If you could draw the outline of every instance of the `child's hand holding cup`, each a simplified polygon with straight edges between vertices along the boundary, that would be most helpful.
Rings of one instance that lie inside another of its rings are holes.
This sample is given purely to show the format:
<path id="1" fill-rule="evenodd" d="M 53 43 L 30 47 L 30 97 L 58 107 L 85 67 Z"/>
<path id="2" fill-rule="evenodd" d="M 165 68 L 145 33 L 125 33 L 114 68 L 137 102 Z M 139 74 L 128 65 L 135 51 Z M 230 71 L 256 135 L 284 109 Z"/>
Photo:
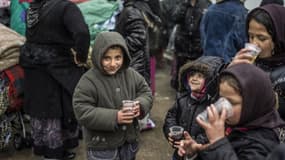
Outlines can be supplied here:
<path id="1" fill-rule="evenodd" d="M 249 49 L 250 50 L 246 53 L 249 54 L 253 57 L 251 61 L 251 63 L 254 63 L 255 60 L 261 51 L 261 48 L 260 48 L 256 45 L 252 43 L 245 43 L 245 48 Z"/>
<path id="2" fill-rule="evenodd" d="M 183 138 L 184 137 L 183 132 L 184 132 L 184 128 L 180 126 L 171 126 L 169 129 L 170 133 L 169 131 L 169 138 L 172 138 L 170 139 L 169 139 L 172 146 L 175 148 L 175 146 L 179 146 L 180 142 Z"/>
<path id="3" fill-rule="evenodd" d="M 123 112 L 133 112 L 133 108 L 135 107 L 135 101 L 129 100 L 123 100 L 122 103 L 122 108 Z"/>

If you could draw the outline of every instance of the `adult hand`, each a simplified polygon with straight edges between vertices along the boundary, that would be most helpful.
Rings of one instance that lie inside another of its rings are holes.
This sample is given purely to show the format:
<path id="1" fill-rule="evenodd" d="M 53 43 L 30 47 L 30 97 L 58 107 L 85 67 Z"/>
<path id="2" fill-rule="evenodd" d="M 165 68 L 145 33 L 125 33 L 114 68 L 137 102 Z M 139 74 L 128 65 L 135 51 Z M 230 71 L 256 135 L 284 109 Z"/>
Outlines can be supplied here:
<path id="1" fill-rule="evenodd" d="M 243 63 L 247 63 L 252 64 L 253 62 L 254 57 L 251 55 L 246 53 L 250 51 L 249 49 L 245 48 L 244 48 L 240 50 L 235 56 L 232 60 L 230 64 L 227 66 L 231 66 L 237 64 Z"/>
<path id="2" fill-rule="evenodd" d="M 178 150 L 178 154 L 183 157 L 183 156 L 187 155 L 191 155 L 191 156 L 202 150 L 203 150 L 209 145 L 207 144 L 199 144 L 194 140 L 192 138 L 186 130 L 184 133 L 184 140 L 182 140 L 180 141 L 180 145 Z"/>
<path id="3" fill-rule="evenodd" d="M 210 107 L 207 107 L 208 118 L 208 122 L 206 122 L 199 118 L 196 118 L 196 119 L 198 123 L 205 131 L 207 136 L 210 143 L 211 144 L 212 144 L 222 138 L 225 137 L 225 123 L 227 111 L 224 107 L 220 116 L 216 108 L 212 103 Z"/>
<path id="4" fill-rule="evenodd" d="M 134 114 L 134 113 L 129 111 L 123 110 L 119 110 L 117 113 L 117 120 L 118 124 L 129 124 L 133 122 Z"/>
<path id="5" fill-rule="evenodd" d="M 86 64 L 86 59 L 87 57 L 77 54 L 77 52 L 72 48 L 71 47 L 71 51 L 73 55 L 74 61 L 75 64 L 80 67 L 83 66 L 84 66 L 85 62 Z"/>

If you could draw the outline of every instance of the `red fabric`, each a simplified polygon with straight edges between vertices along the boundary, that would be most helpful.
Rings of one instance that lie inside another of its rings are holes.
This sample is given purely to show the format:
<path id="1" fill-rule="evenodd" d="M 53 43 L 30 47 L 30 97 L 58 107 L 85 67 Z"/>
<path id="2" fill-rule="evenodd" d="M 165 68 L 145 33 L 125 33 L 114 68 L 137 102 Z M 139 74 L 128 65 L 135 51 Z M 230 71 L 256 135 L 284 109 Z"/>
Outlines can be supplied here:
<path id="1" fill-rule="evenodd" d="M 23 89 L 24 71 L 23 70 L 19 65 L 15 65 L 15 66 L 9 68 L 5 70 L 4 71 L 4 72 L 7 77 L 9 81 L 8 83 L 9 87 L 8 95 L 9 99 L 9 102 L 10 106 L 8 107 L 8 111 L 12 112 L 17 111 L 21 110 L 20 109 L 23 105 L 23 98 L 24 94 Z"/>
<path id="2" fill-rule="evenodd" d="M 77 4 L 82 3 L 90 0 L 69 0 L 72 2 Z"/>
<path id="3" fill-rule="evenodd" d="M 226 136 L 230 134 L 231 133 L 233 129 L 229 127 L 227 128 L 226 129 L 225 134 Z M 242 131 L 248 131 L 248 128 L 237 128 L 237 130 Z"/>

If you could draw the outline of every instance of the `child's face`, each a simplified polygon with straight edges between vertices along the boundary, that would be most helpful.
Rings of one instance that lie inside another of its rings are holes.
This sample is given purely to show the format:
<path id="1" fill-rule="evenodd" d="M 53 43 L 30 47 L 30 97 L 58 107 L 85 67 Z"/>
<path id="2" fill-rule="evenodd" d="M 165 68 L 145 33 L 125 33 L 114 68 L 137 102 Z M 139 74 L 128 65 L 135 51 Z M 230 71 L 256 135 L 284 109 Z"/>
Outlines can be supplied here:
<path id="1" fill-rule="evenodd" d="M 117 48 L 115 49 L 108 49 L 106 53 L 104 55 L 101 61 L 102 66 L 104 70 L 107 74 L 112 75 L 116 74 L 117 72 L 121 67 L 123 63 L 123 52 L 121 48 Z"/>
<path id="2" fill-rule="evenodd" d="M 229 100 L 232 105 L 233 109 L 233 115 L 225 120 L 228 125 L 237 125 L 240 120 L 242 104 L 242 98 L 240 94 L 235 90 L 234 89 L 234 88 L 229 85 L 227 81 L 223 81 L 225 82 L 221 82 L 219 86 L 219 93 L 221 97 L 224 97 Z"/>
<path id="3" fill-rule="evenodd" d="M 195 72 L 193 73 L 189 76 L 188 83 L 190 87 L 192 92 L 200 92 L 204 86 L 205 82 L 205 77 L 202 73 L 198 72 Z"/>

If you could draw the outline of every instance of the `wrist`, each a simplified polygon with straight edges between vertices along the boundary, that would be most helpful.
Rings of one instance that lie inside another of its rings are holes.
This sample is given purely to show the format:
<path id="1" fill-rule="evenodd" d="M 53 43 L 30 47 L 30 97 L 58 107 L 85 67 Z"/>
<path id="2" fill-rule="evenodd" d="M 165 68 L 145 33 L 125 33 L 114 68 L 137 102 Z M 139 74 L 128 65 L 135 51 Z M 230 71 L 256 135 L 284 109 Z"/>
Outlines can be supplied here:
<path id="1" fill-rule="evenodd" d="M 213 144 L 218 141 L 225 137 L 226 136 L 219 136 L 211 139 L 209 139 L 209 143 L 212 144 Z"/>

